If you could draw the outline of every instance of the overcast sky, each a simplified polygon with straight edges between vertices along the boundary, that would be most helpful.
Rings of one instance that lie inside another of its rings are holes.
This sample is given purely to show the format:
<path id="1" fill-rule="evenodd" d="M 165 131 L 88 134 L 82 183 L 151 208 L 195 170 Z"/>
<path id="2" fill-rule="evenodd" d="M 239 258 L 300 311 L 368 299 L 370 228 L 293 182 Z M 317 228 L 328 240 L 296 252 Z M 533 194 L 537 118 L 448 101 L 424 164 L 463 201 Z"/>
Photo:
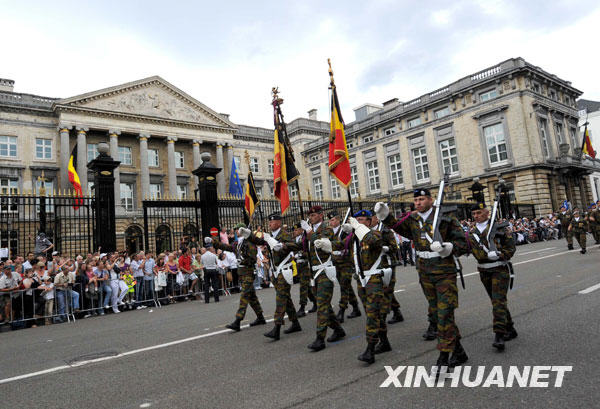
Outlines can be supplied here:
<path id="1" fill-rule="evenodd" d="M 159 75 L 218 112 L 229 113 L 234 123 L 271 127 L 270 89 L 277 84 L 285 101 L 283 108 L 286 120 L 307 116 L 306 111 L 317 107 L 319 119 L 328 120 L 328 90 L 327 57 L 331 58 L 343 113 L 347 123 L 355 119 L 352 109 L 366 102 L 381 103 L 392 98 L 406 101 L 509 58 L 519 56 L 568 81 L 584 92 L 584 98 L 600 100 L 598 40 L 600 36 L 600 3 L 596 1 L 398 1 L 391 0 L 333 1 L 304 0 L 298 1 L 115 1 L 17 1 L 0 0 L 0 36 L 2 43 L 0 54 L 0 77 L 16 80 L 15 91 L 53 97 L 67 97 L 154 75 Z"/>

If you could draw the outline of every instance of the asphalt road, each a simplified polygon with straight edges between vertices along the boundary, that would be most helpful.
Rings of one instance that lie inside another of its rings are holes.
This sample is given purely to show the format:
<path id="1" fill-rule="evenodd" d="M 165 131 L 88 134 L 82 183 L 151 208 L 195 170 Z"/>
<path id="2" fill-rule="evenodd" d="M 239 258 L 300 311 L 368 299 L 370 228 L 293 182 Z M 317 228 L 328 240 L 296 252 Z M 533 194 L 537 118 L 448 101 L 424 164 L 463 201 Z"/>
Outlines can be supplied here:
<path id="1" fill-rule="evenodd" d="M 435 363 L 438 354 L 435 342 L 426 342 L 420 337 L 426 327 L 426 302 L 418 285 L 415 268 L 401 268 L 397 292 L 406 321 L 389 327 L 389 335 L 394 351 L 378 356 L 374 365 L 366 366 L 356 359 L 365 347 L 364 317 L 344 322 L 347 338 L 315 354 L 306 348 L 315 337 L 316 315 L 311 314 L 300 320 L 303 332 L 283 336 L 277 343 L 262 336 L 273 324 L 234 333 L 223 327 L 232 320 L 237 307 L 238 295 L 222 298 L 220 303 L 185 302 L 159 309 L 134 311 L 65 324 L 0 333 L 0 407 L 36 407 L 137 408 L 141 407 L 256 408 L 306 407 L 313 408 L 464 407 L 527 407 L 532 408 L 597 407 L 600 394 L 596 379 L 600 373 L 599 340 L 600 289 L 592 290 L 600 281 L 600 246 L 590 246 L 588 254 L 581 256 L 578 251 L 567 252 L 564 241 L 551 241 L 519 247 L 513 260 L 517 274 L 516 286 L 509 294 L 509 306 L 520 337 L 508 343 L 504 354 L 492 349 L 491 305 L 477 276 L 472 258 L 463 261 L 467 289 L 460 291 L 457 321 L 471 365 L 489 367 L 500 365 L 507 371 L 509 366 L 540 365 L 572 365 L 572 372 L 566 372 L 562 388 L 449 387 L 437 388 L 379 388 L 388 376 L 384 366 L 421 365 L 429 367 Z M 257 292 L 268 319 L 274 311 L 274 290 L 268 289 Z M 246 322 L 254 319 L 254 313 L 249 309 Z M 298 287 L 294 285 L 293 298 L 298 301 Z"/>

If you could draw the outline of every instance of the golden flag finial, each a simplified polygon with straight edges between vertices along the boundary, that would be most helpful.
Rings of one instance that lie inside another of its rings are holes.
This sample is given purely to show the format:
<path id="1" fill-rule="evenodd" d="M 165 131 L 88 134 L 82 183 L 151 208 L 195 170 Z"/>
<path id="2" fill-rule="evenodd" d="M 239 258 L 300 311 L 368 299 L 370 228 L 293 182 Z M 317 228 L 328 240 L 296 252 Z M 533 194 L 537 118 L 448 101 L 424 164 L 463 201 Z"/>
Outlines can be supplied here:
<path id="1" fill-rule="evenodd" d="M 327 60 L 329 66 L 328 70 L 330 78 L 330 84 L 332 87 L 336 84 L 334 84 L 333 72 L 331 64 L 331 61 L 329 57 Z"/>

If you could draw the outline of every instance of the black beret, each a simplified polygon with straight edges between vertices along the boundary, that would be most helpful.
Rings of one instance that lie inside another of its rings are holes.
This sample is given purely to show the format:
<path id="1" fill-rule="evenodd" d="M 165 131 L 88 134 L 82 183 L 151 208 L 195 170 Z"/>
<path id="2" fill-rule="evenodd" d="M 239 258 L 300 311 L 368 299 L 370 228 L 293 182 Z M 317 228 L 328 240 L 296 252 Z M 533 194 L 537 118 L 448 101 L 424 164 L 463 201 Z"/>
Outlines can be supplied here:
<path id="1" fill-rule="evenodd" d="M 273 213 L 269 215 L 268 218 L 269 221 L 274 220 L 282 220 L 282 216 L 278 213 Z"/>
<path id="2" fill-rule="evenodd" d="M 414 190 L 414 197 L 427 196 L 431 197 L 431 193 L 429 189 L 423 188 L 422 189 L 418 189 Z"/>
<path id="3" fill-rule="evenodd" d="M 336 218 L 334 217 L 339 217 L 339 212 L 338 214 L 337 210 L 333 210 L 331 211 L 327 214 L 327 217 L 330 219 Z"/>
<path id="4" fill-rule="evenodd" d="M 474 211 L 484 209 L 485 207 L 485 203 L 479 202 L 478 203 L 474 203 L 470 205 L 470 211 Z"/>

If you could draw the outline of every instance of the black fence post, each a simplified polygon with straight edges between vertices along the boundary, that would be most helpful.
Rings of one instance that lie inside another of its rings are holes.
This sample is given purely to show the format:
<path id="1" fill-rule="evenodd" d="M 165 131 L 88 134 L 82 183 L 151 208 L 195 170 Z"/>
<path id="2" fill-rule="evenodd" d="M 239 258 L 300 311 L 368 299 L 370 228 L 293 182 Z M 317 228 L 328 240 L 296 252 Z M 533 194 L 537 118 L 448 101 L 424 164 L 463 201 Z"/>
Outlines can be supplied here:
<path id="1" fill-rule="evenodd" d="M 216 176 L 222 169 L 215 166 L 210 162 L 211 156 L 207 151 L 201 154 L 202 164 L 191 173 L 198 177 L 198 189 L 199 193 L 202 231 L 201 236 L 202 238 L 210 236 L 210 229 L 213 227 L 220 228 L 220 224 L 218 206 L 217 187 Z"/>

